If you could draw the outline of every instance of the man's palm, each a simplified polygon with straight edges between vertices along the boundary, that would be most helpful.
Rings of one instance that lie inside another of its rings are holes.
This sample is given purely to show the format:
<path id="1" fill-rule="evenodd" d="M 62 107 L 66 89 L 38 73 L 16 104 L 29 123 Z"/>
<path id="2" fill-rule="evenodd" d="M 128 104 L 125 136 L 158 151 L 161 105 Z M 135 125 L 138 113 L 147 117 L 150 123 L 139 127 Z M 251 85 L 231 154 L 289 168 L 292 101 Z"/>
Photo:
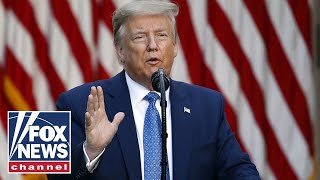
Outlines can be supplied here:
<path id="1" fill-rule="evenodd" d="M 86 139 L 85 148 L 90 160 L 94 159 L 97 155 L 101 153 L 105 147 L 109 144 L 117 131 L 118 127 L 120 123 L 124 117 L 124 113 L 120 112 L 115 115 L 114 119 L 111 123 L 106 115 L 105 108 L 103 92 L 102 88 L 99 85 L 98 88 L 94 87 L 91 88 L 91 93 L 88 97 L 87 107 L 87 111 L 85 115 L 86 123 Z"/>

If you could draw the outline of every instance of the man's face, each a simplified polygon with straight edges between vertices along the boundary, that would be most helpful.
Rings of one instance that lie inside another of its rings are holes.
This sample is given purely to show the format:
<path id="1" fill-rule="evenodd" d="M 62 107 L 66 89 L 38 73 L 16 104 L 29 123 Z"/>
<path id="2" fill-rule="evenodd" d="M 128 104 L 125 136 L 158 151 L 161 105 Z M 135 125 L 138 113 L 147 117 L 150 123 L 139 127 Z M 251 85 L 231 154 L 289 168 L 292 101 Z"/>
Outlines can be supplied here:
<path id="1" fill-rule="evenodd" d="M 132 79 L 151 90 L 152 88 L 151 81 L 151 75 L 161 67 L 164 68 L 166 76 L 169 76 L 175 56 L 177 55 L 177 46 L 175 42 L 174 43 L 173 32 L 168 17 L 161 15 L 146 15 L 144 16 L 138 16 L 132 17 L 127 21 L 125 25 L 126 31 L 120 43 L 117 47 L 117 52 L 123 64 L 125 70 Z"/>

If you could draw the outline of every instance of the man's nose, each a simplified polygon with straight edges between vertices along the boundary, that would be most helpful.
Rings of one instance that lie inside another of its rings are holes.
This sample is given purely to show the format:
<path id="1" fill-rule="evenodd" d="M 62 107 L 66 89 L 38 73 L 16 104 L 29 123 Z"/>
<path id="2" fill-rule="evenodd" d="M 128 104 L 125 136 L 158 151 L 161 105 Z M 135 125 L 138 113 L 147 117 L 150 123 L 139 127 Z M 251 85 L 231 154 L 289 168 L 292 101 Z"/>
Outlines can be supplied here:
<path id="1" fill-rule="evenodd" d="M 148 45 L 147 50 L 149 51 L 153 51 L 158 50 L 158 44 L 157 44 L 155 36 L 151 36 L 153 35 L 149 36 L 148 41 Z"/>

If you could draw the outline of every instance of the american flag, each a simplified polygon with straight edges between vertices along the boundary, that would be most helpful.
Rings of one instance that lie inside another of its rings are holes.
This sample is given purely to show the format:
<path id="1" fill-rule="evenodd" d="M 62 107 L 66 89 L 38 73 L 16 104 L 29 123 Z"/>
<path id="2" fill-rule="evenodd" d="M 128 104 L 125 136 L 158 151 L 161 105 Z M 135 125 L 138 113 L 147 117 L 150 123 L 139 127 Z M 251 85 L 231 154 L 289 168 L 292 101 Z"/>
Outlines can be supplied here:
<path id="1" fill-rule="evenodd" d="M 177 20 L 178 32 L 180 37 L 179 54 L 176 58 L 171 74 L 174 79 L 207 87 L 222 92 L 226 100 L 225 109 L 230 124 L 242 147 L 250 156 L 251 160 L 255 163 L 262 178 L 267 180 L 278 179 L 316 179 L 318 168 L 314 140 L 316 133 L 313 129 L 316 118 L 316 93 L 314 80 L 312 74 L 314 63 L 312 41 L 312 14 L 313 0 L 175 0 L 181 10 Z M 46 178 L 38 175 L 7 175 L 7 155 L 6 134 L 7 110 L 55 110 L 55 103 L 60 93 L 81 84 L 99 79 L 110 78 L 123 69 L 118 63 L 113 45 L 111 16 L 114 10 L 129 0 L 0 0 L 0 101 L 1 105 L 0 128 L 0 179 L 11 179 Z"/>

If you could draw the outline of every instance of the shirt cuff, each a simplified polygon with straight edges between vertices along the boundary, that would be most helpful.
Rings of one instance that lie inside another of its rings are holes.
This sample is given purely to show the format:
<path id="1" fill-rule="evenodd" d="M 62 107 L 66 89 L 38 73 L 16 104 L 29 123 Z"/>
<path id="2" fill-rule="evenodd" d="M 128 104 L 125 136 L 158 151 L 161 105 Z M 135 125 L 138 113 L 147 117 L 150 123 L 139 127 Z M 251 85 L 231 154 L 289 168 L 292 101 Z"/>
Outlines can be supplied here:
<path id="1" fill-rule="evenodd" d="M 102 155 L 104 153 L 105 149 L 105 147 L 103 150 L 99 155 L 90 162 L 90 160 L 85 150 L 84 143 L 83 144 L 83 150 L 85 157 L 86 166 L 87 170 L 91 173 L 93 173 L 93 172 L 96 168 L 98 165 Z"/>

